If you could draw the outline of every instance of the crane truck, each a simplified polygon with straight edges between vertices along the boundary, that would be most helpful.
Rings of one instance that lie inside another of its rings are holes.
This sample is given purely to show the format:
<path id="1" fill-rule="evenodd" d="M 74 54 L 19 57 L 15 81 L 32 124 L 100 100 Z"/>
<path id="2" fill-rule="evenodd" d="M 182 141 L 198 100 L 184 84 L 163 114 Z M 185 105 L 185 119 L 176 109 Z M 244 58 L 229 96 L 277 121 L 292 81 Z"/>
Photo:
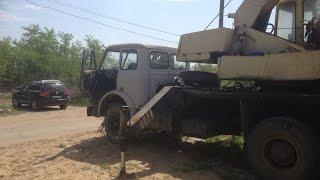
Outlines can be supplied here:
<path id="1" fill-rule="evenodd" d="M 153 130 L 182 135 L 204 138 L 216 135 L 243 135 L 245 142 L 244 148 L 247 154 L 248 160 L 259 176 L 269 179 L 308 179 L 315 174 L 319 164 L 319 147 L 317 142 L 319 137 L 320 123 L 320 25 L 319 20 L 320 0 L 244 0 L 234 15 L 234 28 L 220 28 L 181 35 L 176 57 L 183 62 L 208 63 L 217 64 L 217 73 L 208 73 L 192 71 L 181 72 L 174 80 L 175 86 L 166 86 L 140 108 L 131 109 L 131 117 L 127 124 L 130 131 L 138 131 Z M 271 13 L 274 9 L 275 15 L 275 23 L 270 23 Z"/>

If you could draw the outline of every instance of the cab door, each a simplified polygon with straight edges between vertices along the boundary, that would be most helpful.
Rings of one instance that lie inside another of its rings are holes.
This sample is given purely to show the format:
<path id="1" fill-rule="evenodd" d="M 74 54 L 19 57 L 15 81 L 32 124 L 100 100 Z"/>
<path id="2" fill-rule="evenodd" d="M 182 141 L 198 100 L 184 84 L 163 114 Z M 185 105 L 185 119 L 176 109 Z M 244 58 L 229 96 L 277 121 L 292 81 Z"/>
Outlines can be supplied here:
<path id="1" fill-rule="evenodd" d="M 149 88 L 149 97 L 151 97 L 151 98 L 161 89 L 162 85 L 172 83 L 175 75 L 174 73 L 175 72 L 170 70 L 170 54 L 167 52 L 154 50 L 150 50 L 149 55 L 149 80 L 150 83 Z"/>
<path id="2" fill-rule="evenodd" d="M 30 84 L 28 83 L 24 85 L 20 91 L 19 89 L 18 97 L 19 101 L 23 103 L 29 103 L 28 98 L 28 91 Z"/>
<path id="3" fill-rule="evenodd" d="M 81 71 L 80 76 L 79 89 L 82 91 L 86 91 L 90 92 L 90 88 L 94 85 L 91 84 L 94 82 L 96 68 L 97 68 L 96 62 L 95 53 L 93 50 L 89 51 L 90 50 L 85 50 L 82 52 L 81 61 Z"/>
<path id="4" fill-rule="evenodd" d="M 118 74 L 117 83 L 117 89 L 121 91 L 127 95 L 133 102 L 137 107 L 142 106 L 145 104 L 146 90 L 145 85 L 146 87 L 146 82 L 147 72 L 145 68 L 144 67 L 144 53 L 143 49 L 138 48 L 140 49 L 123 49 L 121 50 L 120 59 L 120 66 Z"/>

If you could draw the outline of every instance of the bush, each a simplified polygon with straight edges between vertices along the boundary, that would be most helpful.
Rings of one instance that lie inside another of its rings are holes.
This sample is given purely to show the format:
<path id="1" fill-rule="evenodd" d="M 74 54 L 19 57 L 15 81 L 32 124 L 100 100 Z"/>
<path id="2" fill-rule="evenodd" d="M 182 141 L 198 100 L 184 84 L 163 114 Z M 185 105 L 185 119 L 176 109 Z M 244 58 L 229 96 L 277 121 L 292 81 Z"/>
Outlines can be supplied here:
<path id="1" fill-rule="evenodd" d="M 78 106 L 83 107 L 81 106 L 86 106 L 90 105 L 90 100 L 88 96 L 86 94 L 82 93 L 81 92 L 79 89 L 71 89 L 70 92 L 71 90 L 71 95 L 69 97 L 69 102 L 71 105 Z"/>

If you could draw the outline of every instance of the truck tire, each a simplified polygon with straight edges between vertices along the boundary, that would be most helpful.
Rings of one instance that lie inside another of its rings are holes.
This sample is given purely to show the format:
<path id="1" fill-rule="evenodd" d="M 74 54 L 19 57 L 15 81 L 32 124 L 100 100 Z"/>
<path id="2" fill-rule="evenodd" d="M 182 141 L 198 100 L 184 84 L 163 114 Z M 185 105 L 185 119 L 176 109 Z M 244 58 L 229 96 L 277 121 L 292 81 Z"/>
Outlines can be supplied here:
<path id="1" fill-rule="evenodd" d="M 103 122 L 103 126 L 105 130 L 106 135 L 110 142 L 114 144 L 118 144 L 119 143 L 118 136 L 120 125 L 120 107 L 125 106 L 125 104 L 119 103 L 113 103 L 109 105 L 108 104 L 107 112 L 106 110 L 105 118 Z M 132 127 L 128 129 L 127 130 L 126 135 L 128 140 L 137 140 L 141 139 L 143 134 L 142 134 L 141 130 L 136 127 Z"/>
<path id="2" fill-rule="evenodd" d="M 315 137 L 311 129 L 304 124 L 291 118 L 281 117 L 276 117 L 265 120 L 259 123 L 249 135 L 247 145 L 247 153 L 250 164 L 256 170 L 257 174 L 263 178 L 270 179 L 292 180 L 305 179 L 312 175 L 316 166 L 316 155 L 317 151 Z"/>
<path id="3" fill-rule="evenodd" d="M 184 71 L 186 72 L 182 72 L 177 76 L 183 80 L 183 84 L 186 86 L 196 87 L 205 88 L 217 88 L 219 85 L 219 79 L 217 74 L 207 72 L 193 71 Z"/>
<path id="4" fill-rule="evenodd" d="M 113 103 L 109 105 L 108 106 L 105 116 L 104 122 L 104 127 L 107 138 L 109 139 L 111 143 L 118 143 L 118 137 L 120 122 L 120 107 L 124 105 L 120 103 Z"/>

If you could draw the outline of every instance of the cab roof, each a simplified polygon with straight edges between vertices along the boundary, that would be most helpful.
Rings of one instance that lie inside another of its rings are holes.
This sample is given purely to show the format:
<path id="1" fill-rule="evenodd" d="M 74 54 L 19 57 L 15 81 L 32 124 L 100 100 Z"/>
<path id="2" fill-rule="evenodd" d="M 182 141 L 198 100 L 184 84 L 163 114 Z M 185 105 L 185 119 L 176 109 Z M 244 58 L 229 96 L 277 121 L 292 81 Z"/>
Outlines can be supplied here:
<path id="1" fill-rule="evenodd" d="M 130 48 L 134 49 L 132 48 L 140 48 L 153 49 L 167 51 L 174 51 L 174 53 L 177 49 L 175 48 L 163 46 L 153 45 L 149 45 L 134 43 L 128 43 L 126 44 L 119 44 L 111 45 L 107 47 L 108 49 L 117 50 L 127 48 L 131 49 Z"/>

